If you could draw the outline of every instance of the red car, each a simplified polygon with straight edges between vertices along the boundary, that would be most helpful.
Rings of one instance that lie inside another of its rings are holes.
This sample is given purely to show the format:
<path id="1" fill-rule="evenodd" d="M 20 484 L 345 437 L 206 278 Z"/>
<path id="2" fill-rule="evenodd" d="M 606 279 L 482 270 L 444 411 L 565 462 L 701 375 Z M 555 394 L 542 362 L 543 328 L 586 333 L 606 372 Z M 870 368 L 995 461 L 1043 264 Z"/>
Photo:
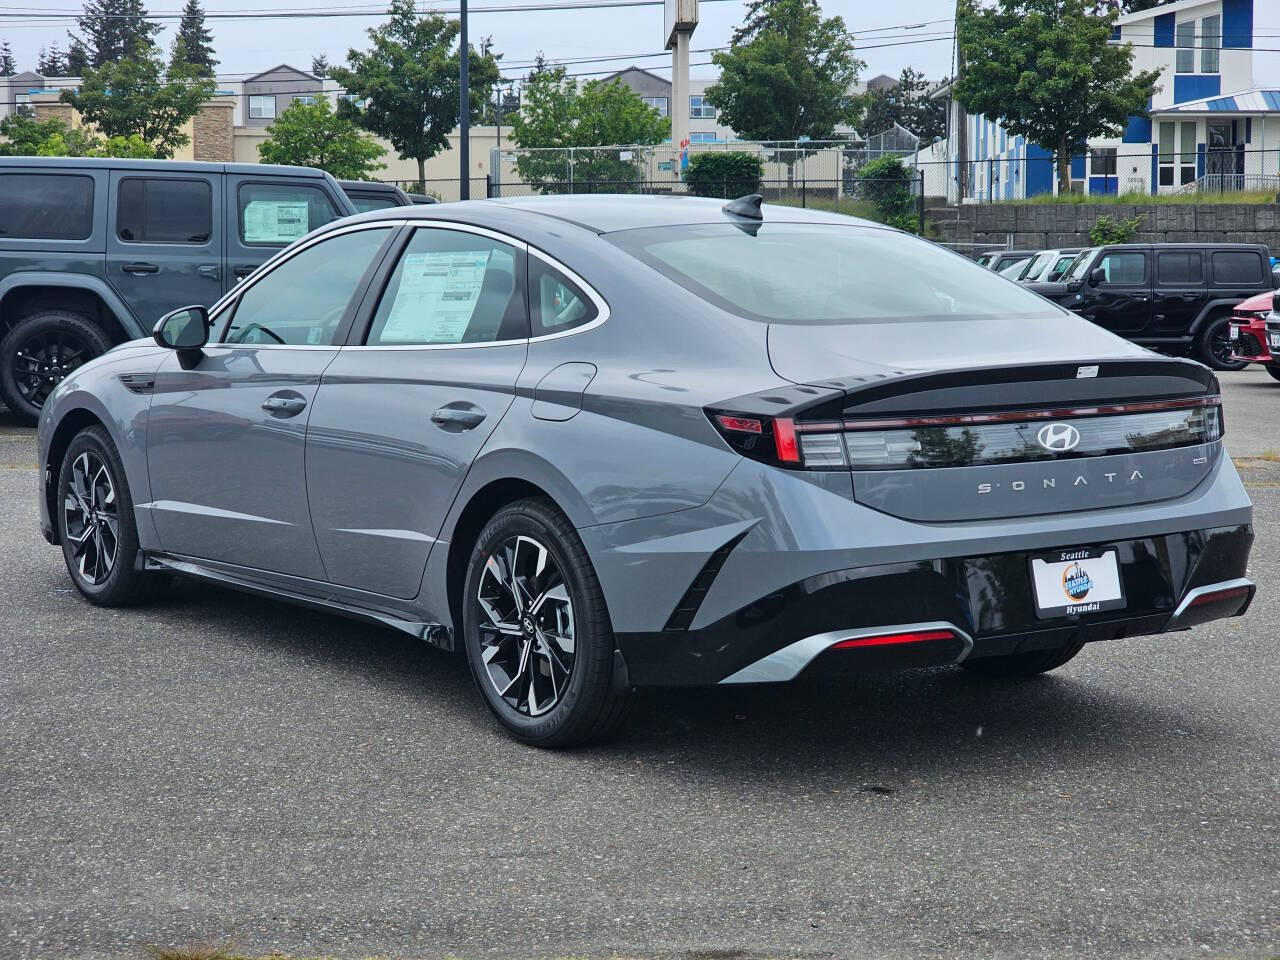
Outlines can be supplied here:
<path id="1" fill-rule="evenodd" d="M 1273 360 L 1268 345 L 1265 320 L 1272 311 L 1273 294 L 1267 293 L 1258 295 L 1242 302 L 1234 308 L 1230 328 L 1231 359 L 1264 364 L 1268 372 L 1274 379 L 1280 380 L 1280 356 Z"/>

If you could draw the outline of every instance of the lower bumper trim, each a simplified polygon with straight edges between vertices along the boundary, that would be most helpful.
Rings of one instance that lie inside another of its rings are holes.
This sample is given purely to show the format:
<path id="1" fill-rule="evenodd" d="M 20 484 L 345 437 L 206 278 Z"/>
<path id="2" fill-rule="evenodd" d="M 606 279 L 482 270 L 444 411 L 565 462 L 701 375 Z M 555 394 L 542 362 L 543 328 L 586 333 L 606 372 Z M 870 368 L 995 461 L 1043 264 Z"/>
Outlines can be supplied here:
<path id="1" fill-rule="evenodd" d="M 888 627 L 860 628 L 831 631 L 802 638 L 748 665 L 720 681 L 720 684 L 770 683 L 791 681 L 808 667 L 818 656 L 831 649 L 846 645 L 854 648 L 859 640 L 886 640 L 886 647 L 899 637 L 898 644 L 912 643 L 905 636 L 935 633 L 947 635 L 946 640 L 959 641 L 962 645 L 958 655 L 947 655 L 942 662 L 959 663 L 973 650 L 973 637 L 945 620 Z"/>
<path id="2" fill-rule="evenodd" d="M 1242 615 L 1248 608 L 1256 592 L 1256 585 L 1245 577 L 1203 585 L 1188 591 L 1176 608 L 1165 629 L 1172 630 L 1186 629 L 1211 620 Z"/>

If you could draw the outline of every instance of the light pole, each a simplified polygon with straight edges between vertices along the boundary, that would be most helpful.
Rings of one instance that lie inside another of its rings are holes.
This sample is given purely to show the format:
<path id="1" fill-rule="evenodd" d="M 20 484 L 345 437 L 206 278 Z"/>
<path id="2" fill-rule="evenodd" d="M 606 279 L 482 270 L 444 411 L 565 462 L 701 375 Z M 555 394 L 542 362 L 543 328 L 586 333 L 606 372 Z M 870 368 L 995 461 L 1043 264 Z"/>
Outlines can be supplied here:
<path id="1" fill-rule="evenodd" d="M 469 85 L 469 54 L 467 0 L 460 0 L 460 141 L 459 146 L 460 166 L 459 200 L 470 200 L 469 140 L 470 126 L 469 116 L 470 108 Z"/>

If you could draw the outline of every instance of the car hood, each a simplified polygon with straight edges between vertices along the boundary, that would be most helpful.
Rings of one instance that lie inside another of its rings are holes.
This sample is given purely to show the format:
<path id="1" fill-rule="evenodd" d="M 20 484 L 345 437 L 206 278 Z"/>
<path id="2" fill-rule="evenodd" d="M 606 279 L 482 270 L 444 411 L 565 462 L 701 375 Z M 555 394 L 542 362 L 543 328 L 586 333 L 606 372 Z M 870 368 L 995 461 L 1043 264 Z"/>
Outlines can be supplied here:
<path id="1" fill-rule="evenodd" d="M 771 324 L 768 331 L 768 350 L 771 363 L 777 375 L 797 383 L 811 383 L 834 378 L 893 376 L 935 370 L 951 370 L 1079 360 L 1083 362 L 1149 356 L 1147 351 L 1071 314 L 1048 318 L 1003 317 L 974 320 L 949 319 L 831 324 Z"/>
<path id="2" fill-rule="evenodd" d="M 1236 305 L 1234 309 L 1238 311 L 1258 312 L 1271 310 L 1273 299 L 1273 292 L 1267 292 L 1250 298 Z"/>

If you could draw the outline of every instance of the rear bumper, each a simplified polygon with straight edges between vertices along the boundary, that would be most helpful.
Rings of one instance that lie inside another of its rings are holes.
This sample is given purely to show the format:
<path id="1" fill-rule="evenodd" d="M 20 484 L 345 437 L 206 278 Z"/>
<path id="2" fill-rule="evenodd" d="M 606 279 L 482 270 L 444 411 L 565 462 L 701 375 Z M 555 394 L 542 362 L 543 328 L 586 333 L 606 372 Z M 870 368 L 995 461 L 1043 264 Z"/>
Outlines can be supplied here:
<path id="1" fill-rule="evenodd" d="M 1092 642 L 1178 630 L 1246 612 L 1255 588 L 1244 576 L 1254 533 L 1248 524 L 1093 544 L 1117 549 L 1126 602 L 1124 609 L 1049 620 L 1036 618 L 1028 559 L 1035 550 L 851 568 L 813 576 L 787 586 L 698 629 L 616 634 L 632 683 L 639 686 L 698 685 L 786 681 L 805 674 L 942 665 L 972 659 L 1056 648 L 1081 640 Z M 841 641 L 903 633 L 931 634 L 924 642 L 858 645 L 833 650 Z"/>

